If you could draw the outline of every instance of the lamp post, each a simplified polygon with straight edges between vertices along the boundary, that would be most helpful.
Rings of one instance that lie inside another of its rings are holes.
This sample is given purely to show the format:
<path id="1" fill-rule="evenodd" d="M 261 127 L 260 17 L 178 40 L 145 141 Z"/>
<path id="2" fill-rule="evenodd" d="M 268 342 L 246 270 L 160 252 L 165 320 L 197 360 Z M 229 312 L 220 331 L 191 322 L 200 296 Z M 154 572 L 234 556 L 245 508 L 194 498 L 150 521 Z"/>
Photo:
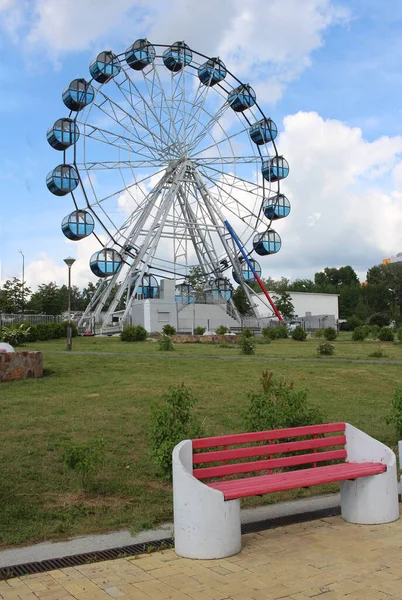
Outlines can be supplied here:
<path id="1" fill-rule="evenodd" d="M 22 255 L 22 312 L 24 316 L 25 304 L 24 302 L 25 298 L 24 290 L 25 278 L 25 257 L 21 249 L 17 251 Z"/>
<path id="2" fill-rule="evenodd" d="M 66 347 L 68 351 L 72 351 L 72 338 L 71 315 L 71 268 L 75 261 L 74 258 L 69 257 L 63 260 L 68 267 L 68 316 L 67 339 L 67 345 Z"/>

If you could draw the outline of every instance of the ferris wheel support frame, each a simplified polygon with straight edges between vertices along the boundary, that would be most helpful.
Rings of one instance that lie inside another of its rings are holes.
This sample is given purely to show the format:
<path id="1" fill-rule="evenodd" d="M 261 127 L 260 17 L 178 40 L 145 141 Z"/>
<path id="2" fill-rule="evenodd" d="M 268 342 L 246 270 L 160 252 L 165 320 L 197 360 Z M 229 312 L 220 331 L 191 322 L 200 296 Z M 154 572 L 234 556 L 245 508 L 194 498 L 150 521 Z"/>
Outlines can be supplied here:
<path id="1" fill-rule="evenodd" d="M 134 272 L 137 276 L 134 287 L 125 308 L 122 318 L 125 319 L 131 310 L 132 304 L 143 276 L 153 258 L 162 233 L 163 228 L 181 181 L 181 174 L 186 171 L 187 161 L 183 161 L 172 170 L 168 171 L 159 183 L 155 191 L 155 199 L 159 196 L 161 189 L 165 186 L 169 179 L 172 179 L 171 187 L 165 196 L 162 200 L 152 224 L 139 252 L 131 265 L 123 283 L 121 285 L 104 318 L 106 324 L 115 310 L 125 290 L 130 287 Z M 133 234 L 128 237 L 133 244 L 135 242 Z M 141 228 L 136 227 L 137 235 L 141 232 Z M 141 269 L 138 268 L 142 262 Z"/>

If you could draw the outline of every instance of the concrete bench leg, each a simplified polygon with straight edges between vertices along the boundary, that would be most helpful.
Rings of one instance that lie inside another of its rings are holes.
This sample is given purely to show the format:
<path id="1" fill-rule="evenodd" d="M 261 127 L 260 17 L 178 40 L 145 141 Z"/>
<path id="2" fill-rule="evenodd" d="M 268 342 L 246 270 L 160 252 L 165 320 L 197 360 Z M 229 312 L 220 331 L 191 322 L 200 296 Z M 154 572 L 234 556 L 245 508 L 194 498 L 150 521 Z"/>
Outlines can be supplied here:
<path id="1" fill-rule="evenodd" d="M 349 522 L 360 524 L 378 524 L 391 522 L 399 519 L 398 484 L 397 479 L 396 458 L 394 452 L 383 444 L 351 425 L 346 424 L 346 446 L 348 462 L 381 462 L 387 466 L 387 471 L 379 475 L 359 478 L 354 481 L 341 481 L 341 509 L 343 518 Z"/>
<path id="2" fill-rule="evenodd" d="M 239 553 L 241 545 L 240 500 L 225 501 L 222 493 L 203 484 L 192 475 L 192 440 L 186 440 L 177 445 L 173 452 L 173 484 L 174 506 L 174 527 L 175 549 L 178 555 L 188 558 L 205 559 L 214 559 L 227 557 Z"/>

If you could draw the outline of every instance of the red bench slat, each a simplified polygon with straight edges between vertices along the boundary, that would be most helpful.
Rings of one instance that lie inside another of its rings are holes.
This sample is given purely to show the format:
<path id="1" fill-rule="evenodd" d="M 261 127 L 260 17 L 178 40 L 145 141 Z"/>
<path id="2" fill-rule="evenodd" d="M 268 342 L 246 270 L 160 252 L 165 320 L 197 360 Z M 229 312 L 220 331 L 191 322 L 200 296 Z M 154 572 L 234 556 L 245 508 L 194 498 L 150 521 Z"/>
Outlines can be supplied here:
<path id="1" fill-rule="evenodd" d="M 326 438 L 322 438 L 275 444 L 232 449 L 207 452 L 193 454 L 193 465 L 211 462 L 215 462 L 245 458 L 257 456 L 263 456 L 294 452 L 306 450 L 315 449 L 334 446 L 345 445 L 347 437 L 343 436 L 333 436 Z"/>
<path id="2" fill-rule="evenodd" d="M 198 479 L 205 479 L 230 475 L 260 471 L 299 465 L 311 463 L 345 459 L 347 455 L 346 450 L 342 450 L 326 451 L 322 452 L 305 454 L 296 456 L 292 456 L 266 460 L 209 467 L 194 469 L 193 476 Z"/>
<path id="3" fill-rule="evenodd" d="M 249 478 L 238 479 L 207 484 L 210 487 L 222 491 L 226 500 L 230 500 L 249 496 L 260 495 L 280 491 L 339 481 L 380 474 L 386 471 L 386 466 L 380 463 L 342 463 L 340 464 L 320 467 L 284 473 L 279 473 L 268 475 Z"/>
<path id="4" fill-rule="evenodd" d="M 327 433 L 343 433 L 346 427 L 343 421 L 338 423 L 332 423 L 275 430 L 259 432 L 248 433 L 228 435 L 205 438 L 200 438 L 192 440 L 193 449 L 200 449 L 220 446 L 251 443 L 272 440 L 313 435 L 319 435 Z"/>

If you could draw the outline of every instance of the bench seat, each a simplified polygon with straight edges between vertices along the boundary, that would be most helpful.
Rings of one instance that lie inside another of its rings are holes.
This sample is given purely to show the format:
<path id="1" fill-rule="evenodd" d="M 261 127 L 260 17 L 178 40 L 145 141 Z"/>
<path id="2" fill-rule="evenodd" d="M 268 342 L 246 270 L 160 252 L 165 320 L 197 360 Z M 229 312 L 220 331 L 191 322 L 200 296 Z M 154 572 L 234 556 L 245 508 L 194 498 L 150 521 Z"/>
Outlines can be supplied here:
<path id="1" fill-rule="evenodd" d="M 224 494 L 225 500 L 231 500 L 249 496 L 253 496 L 322 484 L 355 479 L 383 473 L 387 470 L 386 465 L 379 463 L 345 463 L 306 469 L 295 471 L 276 473 L 265 475 L 216 482 L 206 484 L 210 487 L 220 491 Z"/>
<path id="2" fill-rule="evenodd" d="M 204 559 L 223 558 L 239 552 L 241 548 L 241 526 L 240 503 L 242 498 L 340 481 L 342 517 L 348 522 L 362 524 L 389 523 L 399 518 L 396 458 L 392 450 L 348 423 L 341 422 L 257 432 L 236 434 L 182 441 L 173 450 L 174 535 L 176 552 L 182 557 Z"/>

